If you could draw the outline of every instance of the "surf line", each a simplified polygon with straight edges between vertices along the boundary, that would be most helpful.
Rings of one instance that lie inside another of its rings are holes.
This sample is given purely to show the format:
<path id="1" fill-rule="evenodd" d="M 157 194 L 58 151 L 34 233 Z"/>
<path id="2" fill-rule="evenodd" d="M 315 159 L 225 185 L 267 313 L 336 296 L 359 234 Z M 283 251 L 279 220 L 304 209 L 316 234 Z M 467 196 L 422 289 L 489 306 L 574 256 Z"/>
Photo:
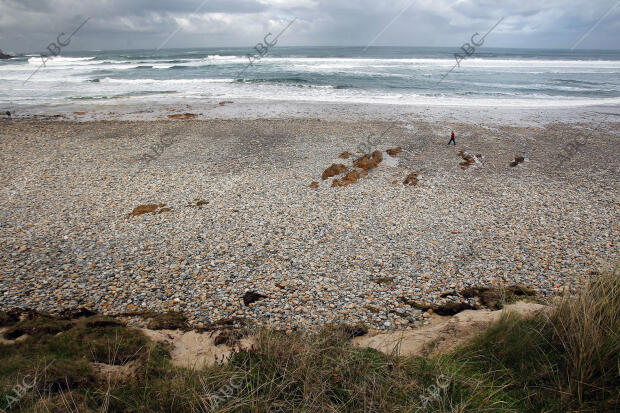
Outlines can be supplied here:
<path id="1" fill-rule="evenodd" d="M 248 65 L 236 75 L 236 79 L 247 70 L 251 65 L 252 67 L 255 60 L 259 60 L 268 54 L 269 50 L 275 46 L 279 38 L 284 32 L 288 30 L 293 23 L 297 20 L 296 16 L 279 34 L 275 36 L 272 42 L 268 42 L 267 38 L 273 34 L 269 32 L 264 38 L 265 45 L 259 42 L 254 48 L 258 54 L 253 55 L 249 54 L 246 55 L 249 61 Z"/>
<path id="2" fill-rule="evenodd" d="M 476 49 L 475 47 L 479 47 L 483 45 L 486 38 L 504 19 L 503 16 L 491 29 L 487 31 L 485 35 L 481 37 L 479 41 L 477 42 L 473 39 L 480 34 L 477 32 L 471 37 L 471 41 L 474 46 L 469 43 L 465 43 L 461 48 L 465 53 L 465 57 L 456 53 L 454 55 L 457 61 L 457 62 L 434 86 L 429 89 L 431 90 L 437 87 L 457 66 L 460 67 L 460 61 L 469 57 L 475 53 Z M 363 143 L 358 147 L 358 152 L 365 153 L 370 153 L 372 149 L 379 141 L 370 141 L 374 134 L 371 133 L 366 139 L 368 146 Z M 379 140 L 390 130 L 395 126 L 398 121 L 393 121 L 380 136 Z M 365 148 L 369 148 L 369 150 L 365 152 Z"/>
<path id="3" fill-rule="evenodd" d="M 68 37 L 65 41 L 61 41 L 61 36 L 65 36 L 65 32 L 61 32 L 56 38 L 57 44 L 53 42 L 50 43 L 47 48 L 54 57 L 57 57 L 61 52 L 63 47 L 65 47 L 69 45 L 73 36 L 90 20 L 89 16 L 85 21 L 80 24 Z M 51 58 L 48 55 L 40 54 L 40 57 L 43 63 L 23 82 L 25 83 L 29 81 L 42 67 L 46 66 L 46 62 Z"/>

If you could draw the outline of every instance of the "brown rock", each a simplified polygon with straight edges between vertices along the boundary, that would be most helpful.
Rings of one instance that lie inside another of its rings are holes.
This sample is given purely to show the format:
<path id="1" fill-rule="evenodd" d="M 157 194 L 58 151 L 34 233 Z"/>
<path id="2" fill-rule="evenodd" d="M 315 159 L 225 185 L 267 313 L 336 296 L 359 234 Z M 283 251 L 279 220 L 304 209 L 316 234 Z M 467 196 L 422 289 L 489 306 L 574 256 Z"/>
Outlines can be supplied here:
<path id="1" fill-rule="evenodd" d="M 197 117 L 197 114 L 187 113 L 183 114 L 178 114 L 168 115 L 168 118 L 172 119 L 181 120 L 189 120 Z"/>
<path id="2" fill-rule="evenodd" d="M 402 148 L 400 147 L 394 147 L 396 148 L 389 149 L 386 151 L 388 155 L 393 156 L 394 156 L 402 152 Z"/>
<path id="3" fill-rule="evenodd" d="M 193 208 L 198 207 L 196 208 L 202 209 L 202 206 L 210 204 L 209 203 L 209 201 L 199 200 L 195 199 L 194 202 L 188 204 L 187 207 Z"/>
<path id="4" fill-rule="evenodd" d="M 408 175 L 403 183 L 406 186 L 416 186 L 418 183 L 418 173 L 412 173 Z"/>
<path id="5" fill-rule="evenodd" d="M 332 188 L 335 187 L 339 187 L 343 186 L 342 184 L 338 179 L 334 179 L 331 186 Z"/>
<path id="6" fill-rule="evenodd" d="M 464 161 L 459 164 L 462 168 L 463 169 L 465 169 L 474 164 L 475 164 L 475 162 L 474 158 L 470 155 L 464 153 L 464 151 L 460 150 L 458 154 Z"/>
<path id="7" fill-rule="evenodd" d="M 398 180 L 394 180 L 393 182 L 392 180 L 392 185 L 397 185 L 398 184 Z"/>
<path id="8" fill-rule="evenodd" d="M 360 168 L 367 171 L 368 170 L 373 168 L 377 166 L 376 165 L 372 160 L 370 155 L 366 154 L 354 161 L 353 165 L 358 168 Z"/>
<path id="9" fill-rule="evenodd" d="M 382 153 L 381 151 L 374 151 L 371 155 L 372 159 L 378 164 L 382 162 L 383 158 Z"/>
<path id="10" fill-rule="evenodd" d="M 348 186 L 348 185 L 356 183 L 360 178 L 360 174 L 357 170 L 353 170 L 349 172 L 348 172 L 342 180 L 341 182 L 341 186 Z"/>
<path id="11" fill-rule="evenodd" d="M 515 160 L 509 164 L 512 167 L 514 167 L 524 162 L 525 158 L 523 157 L 515 157 Z"/>
<path id="12" fill-rule="evenodd" d="M 164 204 L 150 204 L 146 205 L 141 205 L 135 208 L 134 209 L 129 215 L 132 216 L 139 216 L 143 214 L 148 213 L 155 212 L 158 208 L 163 207 L 166 205 Z"/>
<path id="13" fill-rule="evenodd" d="M 319 188 L 319 183 L 315 181 L 313 181 L 310 185 L 309 187 L 315 189 Z"/>
<path id="14" fill-rule="evenodd" d="M 347 151 L 344 152 L 339 155 L 340 160 L 341 159 L 347 159 L 352 155 Z"/>
<path id="15" fill-rule="evenodd" d="M 322 175 L 322 179 L 325 180 L 332 177 L 346 172 L 347 169 L 345 165 L 339 164 L 332 164 L 331 166 L 324 171 Z"/>
<path id="16" fill-rule="evenodd" d="M 376 151 L 371 154 L 366 154 L 354 161 L 354 166 L 362 169 L 366 171 L 376 168 L 383 159 L 382 153 L 380 151 Z"/>

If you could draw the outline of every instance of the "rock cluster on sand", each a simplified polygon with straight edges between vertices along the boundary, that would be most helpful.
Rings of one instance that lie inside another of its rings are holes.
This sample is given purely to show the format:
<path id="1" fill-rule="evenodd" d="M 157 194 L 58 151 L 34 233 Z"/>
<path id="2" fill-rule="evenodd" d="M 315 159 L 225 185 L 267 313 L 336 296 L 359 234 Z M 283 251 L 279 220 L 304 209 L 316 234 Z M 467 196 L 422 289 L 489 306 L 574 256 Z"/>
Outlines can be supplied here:
<path id="1" fill-rule="evenodd" d="M 342 164 L 333 164 L 323 172 L 322 179 L 325 180 L 331 177 L 347 173 L 342 179 L 334 179 L 332 183 L 331 187 L 346 187 L 357 182 L 362 177 L 367 176 L 369 171 L 378 167 L 383 160 L 383 155 L 381 151 L 374 151 L 373 153 L 364 155 L 353 161 L 353 167 L 359 169 L 359 171 L 355 169 L 348 170 L 346 166 Z M 393 157 L 402 151 L 400 147 L 388 149 L 387 153 L 391 153 Z M 339 159 L 347 159 L 350 157 L 350 153 L 346 151 L 339 155 Z M 311 182 L 310 188 L 318 189 L 318 182 Z"/>

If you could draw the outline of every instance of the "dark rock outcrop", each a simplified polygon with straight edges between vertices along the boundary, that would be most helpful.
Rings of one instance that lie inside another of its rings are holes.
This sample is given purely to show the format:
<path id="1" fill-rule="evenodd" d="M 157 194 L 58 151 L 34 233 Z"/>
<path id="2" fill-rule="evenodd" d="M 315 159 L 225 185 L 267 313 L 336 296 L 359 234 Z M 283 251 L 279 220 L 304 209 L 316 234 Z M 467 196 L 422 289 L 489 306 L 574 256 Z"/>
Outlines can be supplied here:
<path id="1" fill-rule="evenodd" d="M 243 297 L 243 301 L 245 306 L 249 306 L 251 304 L 264 298 L 268 298 L 266 296 L 256 292 L 252 291 L 247 291 L 244 295 Z"/>
<path id="2" fill-rule="evenodd" d="M 509 164 L 511 167 L 515 167 L 520 164 L 524 162 L 525 160 L 525 158 L 523 157 L 515 157 L 515 160 Z"/>
<path id="3" fill-rule="evenodd" d="M 0 59 L 10 59 L 14 57 L 3 53 L 1 49 L 0 50 Z"/>

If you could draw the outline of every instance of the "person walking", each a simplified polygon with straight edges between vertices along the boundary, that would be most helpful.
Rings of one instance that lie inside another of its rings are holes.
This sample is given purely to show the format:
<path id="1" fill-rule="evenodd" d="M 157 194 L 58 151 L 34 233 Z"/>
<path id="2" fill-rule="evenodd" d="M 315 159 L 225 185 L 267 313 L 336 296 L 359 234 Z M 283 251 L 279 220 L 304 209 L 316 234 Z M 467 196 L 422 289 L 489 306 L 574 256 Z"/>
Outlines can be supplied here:
<path id="1" fill-rule="evenodd" d="M 455 139 L 455 134 L 452 130 L 451 134 L 451 138 L 448 145 L 450 145 L 450 143 L 454 143 L 454 146 L 456 146 Z"/>

